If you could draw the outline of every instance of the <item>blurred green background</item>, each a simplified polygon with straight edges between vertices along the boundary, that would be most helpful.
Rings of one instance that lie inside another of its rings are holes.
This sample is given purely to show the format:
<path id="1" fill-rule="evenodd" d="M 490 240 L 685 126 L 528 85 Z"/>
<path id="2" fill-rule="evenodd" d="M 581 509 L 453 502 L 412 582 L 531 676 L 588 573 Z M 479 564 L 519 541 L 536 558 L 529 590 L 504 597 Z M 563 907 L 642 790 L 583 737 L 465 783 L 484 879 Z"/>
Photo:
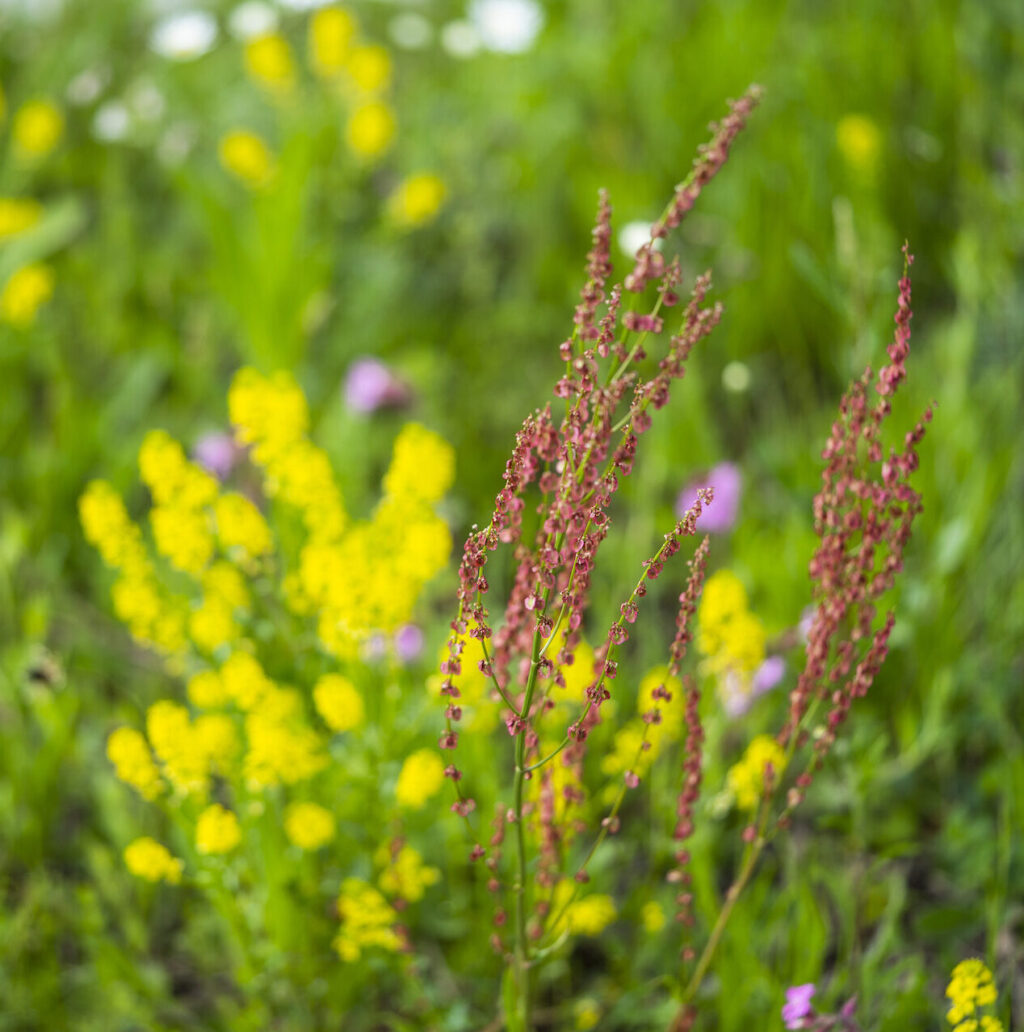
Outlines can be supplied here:
<path id="1" fill-rule="evenodd" d="M 820 451 L 846 382 L 885 357 L 905 238 L 916 255 L 911 373 L 893 420 L 907 429 L 930 400 L 937 404 L 915 483 L 926 502 L 894 600 L 898 617 L 892 656 L 789 839 L 772 857 L 752 904 L 727 935 L 707 1028 L 776 1027 L 779 986 L 819 979 L 832 1003 L 858 992 L 866 1029 L 942 1028 L 944 978 L 961 956 L 987 956 L 1018 1025 L 1024 1025 L 1024 530 L 1024 465 L 1019 416 L 1024 369 L 1024 8 L 1012 0 L 880 2 L 546 0 L 496 22 L 487 4 L 350 2 L 365 41 L 387 48 L 392 82 L 381 93 L 398 127 L 387 149 L 361 155 L 350 139 L 353 98 L 329 95 L 309 69 L 306 5 L 11 0 L 0 4 L 0 199 L 34 199 L 42 208 L 31 228 L 8 232 L 0 209 L 0 291 L 27 265 L 51 270 L 53 294 L 29 318 L 7 311 L 0 342 L 0 1030 L 219 1028 L 217 959 L 170 905 L 134 885 L 119 856 L 131 810 L 103 755 L 110 728 L 162 694 L 167 678 L 112 617 L 105 574 L 78 529 L 76 500 L 90 477 L 107 476 L 139 507 L 136 454 L 145 431 L 162 425 L 190 447 L 226 425 L 226 387 L 239 365 L 293 369 L 312 400 L 316 437 L 334 458 L 351 510 L 367 509 L 399 425 L 416 417 L 455 444 L 459 470 L 448 512 L 456 540 L 488 513 L 518 423 L 549 397 L 581 281 L 598 187 L 609 188 L 615 213 L 617 273 L 627 266 L 623 227 L 655 218 L 727 99 L 758 81 L 766 95 L 726 166 L 678 234 L 686 277 L 712 267 L 725 316 L 649 435 L 619 504 L 596 608 L 602 612 L 669 524 L 679 488 L 719 460 L 737 462 L 744 478 L 738 526 L 713 542 L 712 562 L 739 571 L 771 633 L 795 626 L 805 605 Z M 657 957 L 627 976 L 625 947 L 611 944 L 574 964 L 571 991 L 599 999 L 609 1028 L 662 1028 L 646 1008 Z M 218 162 L 218 140 L 235 127 L 258 131 L 276 156 L 273 189 L 252 192 Z M 245 72 L 244 36 L 273 22 L 293 47 L 296 79 L 287 97 Z M 361 355 L 385 361 L 410 394 L 406 406 L 363 413 L 345 402 L 345 375 Z M 419 172 L 443 183 L 444 203 L 421 219 L 396 217 L 396 190 Z M 449 575 L 422 616 L 428 639 L 423 677 L 443 637 L 455 579 Z M 201 11 L 215 32 L 166 50 L 167 21 Z M 19 113 L 46 100 L 62 121 L 49 148 L 47 122 L 19 126 Z M 659 661 L 672 615 L 640 641 L 638 663 Z M 472 1010 L 448 1006 L 436 1028 L 470 1029 Z"/>

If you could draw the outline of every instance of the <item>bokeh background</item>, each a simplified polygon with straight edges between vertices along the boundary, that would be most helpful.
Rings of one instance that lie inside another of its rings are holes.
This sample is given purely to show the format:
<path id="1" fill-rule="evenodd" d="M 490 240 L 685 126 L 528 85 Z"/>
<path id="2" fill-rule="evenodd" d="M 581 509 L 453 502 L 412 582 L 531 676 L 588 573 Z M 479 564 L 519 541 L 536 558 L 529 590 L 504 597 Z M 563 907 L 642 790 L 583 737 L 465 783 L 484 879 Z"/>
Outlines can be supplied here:
<path id="1" fill-rule="evenodd" d="M 941 1027 L 943 978 L 957 958 L 978 953 L 997 962 L 1019 1023 L 1024 1022 L 1024 563 L 1024 459 L 1020 429 L 1024 320 L 1024 9 L 1012 0 L 861 1 L 491 0 L 349 1 L 367 54 L 344 92 L 325 88 L 306 40 L 312 3 L 8 0 L 0 4 L 0 1022 L 0 1030 L 218 1028 L 219 959 L 194 937 L 181 946 L 183 915 L 140 890 L 120 863 L 130 809 L 103 756 L 106 734 L 166 690 L 166 673 L 132 643 L 111 613 L 108 579 L 78 528 L 77 499 L 90 477 L 107 476 L 140 508 L 136 455 L 145 431 L 161 425 L 193 449 L 227 428 L 226 387 L 241 364 L 294 371 L 312 401 L 316 438 L 332 456 L 351 509 L 369 508 L 399 425 L 411 416 L 443 434 L 457 449 L 457 481 L 445 511 L 457 539 L 486 514 L 523 415 L 548 399 L 580 286 L 598 188 L 611 191 L 619 272 L 731 97 L 760 82 L 765 100 L 679 236 L 686 276 L 711 268 L 726 314 L 649 436 L 621 501 L 599 597 L 608 599 L 672 521 L 678 491 L 718 462 L 736 463 L 743 482 L 735 527 L 713 540 L 713 563 L 739 571 L 772 634 L 795 627 L 805 604 L 820 451 L 842 389 L 867 364 L 882 364 L 906 239 L 916 256 L 911 370 L 895 419 L 908 428 L 930 400 L 937 403 L 916 483 L 926 502 L 894 601 L 898 616 L 892 655 L 798 831 L 724 944 L 719 1029 L 747 1028 L 802 955 L 836 976 L 836 996 L 860 993 L 875 1028 Z M 638 1012 L 623 953 L 613 943 L 577 961 L 574 987 Z M 443 638 L 455 577 L 446 574 L 420 617 L 427 638 L 425 672 Z M 274 28 L 290 43 L 292 64 L 246 59 L 246 41 Z M 665 637 L 653 632 L 638 645 L 643 662 L 656 662 Z M 361 389 L 351 376 L 366 357 L 384 363 Z M 257 132 L 267 152 L 245 139 L 226 152 L 226 133 Z M 454 1009 L 447 1029 L 476 1027 Z"/>

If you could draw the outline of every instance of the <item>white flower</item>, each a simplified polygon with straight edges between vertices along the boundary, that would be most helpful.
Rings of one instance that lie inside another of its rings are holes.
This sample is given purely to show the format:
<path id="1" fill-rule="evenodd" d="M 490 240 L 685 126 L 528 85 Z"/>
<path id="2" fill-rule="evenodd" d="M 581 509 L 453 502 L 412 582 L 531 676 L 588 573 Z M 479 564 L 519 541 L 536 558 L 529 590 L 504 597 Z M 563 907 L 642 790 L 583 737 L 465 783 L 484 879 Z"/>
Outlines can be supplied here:
<path id="1" fill-rule="evenodd" d="M 274 8 L 260 0 L 248 0 L 232 10 L 229 19 L 229 28 L 232 35 L 238 39 L 248 39 L 271 32 L 276 29 L 278 22 L 278 14 Z"/>
<path id="2" fill-rule="evenodd" d="M 641 246 L 649 242 L 651 233 L 652 223 L 647 221 L 637 220 L 625 224 L 620 230 L 617 238 L 620 249 L 627 257 L 633 258 Z M 664 242 L 659 238 L 654 245 L 656 250 L 660 250 Z"/>
<path id="3" fill-rule="evenodd" d="M 328 5 L 334 0 L 278 0 L 278 2 L 283 8 L 299 11 L 307 11 Z"/>
<path id="4" fill-rule="evenodd" d="M 109 69 L 98 67 L 85 69 L 74 77 L 68 84 L 65 95 L 70 103 L 77 106 L 85 106 L 96 100 L 108 84 L 110 77 Z"/>
<path id="5" fill-rule="evenodd" d="M 149 42 L 151 49 L 161 56 L 173 60 L 188 60 L 196 58 L 208 52 L 215 43 L 217 34 L 217 24 L 212 15 L 204 11 L 194 10 L 169 15 L 158 22 L 151 33 Z"/>
<path id="6" fill-rule="evenodd" d="M 392 40 L 396 45 L 405 49 L 420 49 L 429 43 L 432 33 L 431 23 L 423 16 L 412 11 L 395 16 L 391 20 L 388 27 L 389 34 Z"/>
<path id="7" fill-rule="evenodd" d="M 482 42 L 476 28 L 472 23 L 462 20 L 457 20 L 449 23 L 444 26 L 441 33 L 441 42 L 443 47 L 451 56 L 459 58 L 470 58 L 479 52 Z"/>
<path id="8" fill-rule="evenodd" d="M 101 106 L 95 113 L 92 124 L 93 135 L 99 140 L 106 142 L 116 142 L 125 138 L 130 128 L 131 121 L 128 109 L 124 103 L 118 100 L 111 100 Z"/>
<path id="9" fill-rule="evenodd" d="M 544 22 L 543 12 L 536 0 L 472 0 L 469 11 L 469 18 L 477 30 L 484 46 L 489 50 L 506 53 L 522 53 L 531 47 Z"/>
<path id="10" fill-rule="evenodd" d="M 730 362 L 724 367 L 721 375 L 723 387 L 733 393 L 742 393 L 749 389 L 751 381 L 751 373 L 749 367 L 741 361 L 735 360 Z"/>
<path id="11" fill-rule="evenodd" d="M 160 90 L 151 82 L 147 80 L 140 80 L 130 89 L 127 101 L 129 108 L 133 115 L 142 122 L 154 122 L 160 119 L 166 108 L 166 101 Z"/>

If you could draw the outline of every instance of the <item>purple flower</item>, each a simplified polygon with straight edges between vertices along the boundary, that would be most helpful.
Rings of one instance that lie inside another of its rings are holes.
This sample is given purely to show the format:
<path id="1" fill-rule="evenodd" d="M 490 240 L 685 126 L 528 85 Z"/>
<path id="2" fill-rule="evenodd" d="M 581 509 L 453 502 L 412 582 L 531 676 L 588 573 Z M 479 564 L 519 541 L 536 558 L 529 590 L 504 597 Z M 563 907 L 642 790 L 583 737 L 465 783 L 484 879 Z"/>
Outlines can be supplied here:
<path id="1" fill-rule="evenodd" d="M 196 462 L 220 480 L 226 479 L 241 456 L 241 450 L 229 433 L 217 431 L 204 434 L 194 446 L 193 453 Z"/>
<path id="2" fill-rule="evenodd" d="M 787 1029 L 800 1029 L 805 1027 L 804 1019 L 811 1016 L 814 1012 L 810 1001 L 816 990 L 814 983 L 808 983 L 802 985 L 791 987 L 786 990 L 787 1003 L 782 1007 L 781 1014 Z"/>
<path id="3" fill-rule="evenodd" d="M 390 368 L 377 359 L 366 357 L 355 360 L 349 368 L 344 387 L 345 399 L 347 404 L 352 410 L 360 412 L 372 412 L 383 407 L 400 407 L 411 401 L 411 392 L 407 385 L 397 378 Z"/>
<path id="4" fill-rule="evenodd" d="M 771 656 L 766 658 L 754 673 L 751 685 L 751 694 L 756 697 L 770 690 L 778 684 L 784 676 L 786 667 L 784 659 L 779 656 Z"/>
<path id="5" fill-rule="evenodd" d="M 409 623 L 404 625 L 397 630 L 394 637 L 394 645 L 396 653 L 401 662 L 408 664 L 412 662 L 421 654 L 424 641 L 423 633 L 417 625 Z"/>
<path id="6" fill-rule="evenodd" d="M 697 531 L 716 533 L 725 533 L 731 530 L 737 518 L 742 485 L 740 468 L 733 463 L 724 462 L 716 465 L 703 477 L 688 484 L 677 496 L 676 514 L 681 518 L 696 500 L 698 488 L 712 487 L 714 499 L 697 520 Z"/>

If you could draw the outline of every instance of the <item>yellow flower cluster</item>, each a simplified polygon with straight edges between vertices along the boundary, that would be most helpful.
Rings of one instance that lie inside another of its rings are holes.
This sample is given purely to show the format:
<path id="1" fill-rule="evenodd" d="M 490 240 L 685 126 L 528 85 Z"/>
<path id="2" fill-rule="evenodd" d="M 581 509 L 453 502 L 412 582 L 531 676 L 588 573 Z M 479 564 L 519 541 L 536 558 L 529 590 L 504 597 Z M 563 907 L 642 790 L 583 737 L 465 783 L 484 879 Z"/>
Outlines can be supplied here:
<path id="1" fill-rule="evenodd" d="M 365 711 L 362 696 L 349 679 L 337 674 L 322 675 L 313 689 L 314 705 L 328 727 L 333 731 L 339 733 L 349 731 L 361 725 L 364 719 Z"/>
<path id="2" fill-rule="evenodd" d="M 180 859 L 174 858 L 164 846 L 149 837 L 142 837 L 129 844 L 124 851 L 125 864 L 129 871 L 136 876 L 152 882 L 165 881 L 172 884 L 177 884 L 181 881 L 183 863 Z"/>
<path id="3" fill-rule="evenodd" d="M 272 93 L 279 94 L 287 93 L 294 87 L 296 79 L 296 68 L 291 49 L 284 37 L 275 32 L 268 32 L 254 37 L 247 41 L 244 52 L 244 62 L 247 73 L 257 84 Z"/>
<path id="4" fill-rule="evenodd" d="M 395 927 L 398 915 L 378 890 L 361 879 L 349 878 L 343 882 L 337 903 L 340 920 L 340 927 L 333 944 L 342 960 L 348 962 L 354 962 L 360 958 L 364 949 L 375 947 L 398 953 L 404 948 L 404 942 Z"/>
<path id="5" fill-rule="evenodd" d="M 397 897 L 407 902 L 416 902 L 423 898 L 427 888 L 437 883 L 440 879 L 440 872 L 437 868 L 424 864 L 421 854 L 413 847 L 404 844 L 396 846 L 385 842 L 378 850 L 374 860 L 384 868 L 378 880 L 381 889 L 390 896 Z"/>
<path id="6" fill-rule="evenodd" d="M 744 696 L 749 695 L 752 676 L 765 659 L 765 632 L 762 622 L 749 610 L 746 592 L 739 578 L 729 570 L 715 572 L 705 583 L 698 611 L 699 626 L 697 640 L 698 649 L 706 658 L 705 669 L 718 677 L 721 688 Z"/>
<path id="7" fill-rule="evenodd" d="M 739 808 L 747 811 L 756 809 L 764 791 L 766 767 L 770 765 L 773 771 L 773 777 L 776 785 L 786 765 L 785 754 L 775 739 L 767 735 L 758 735 L 750 743 L 741 760 L 730 769 L 727 775 L 727 783 Z"/>
<path id="8" fill-rule="evenodd" d="M 49 100 L 36 99 L 27 102 L 15 113 L 12 124 L 12 136 L 16 151 L 26 158 L 35 159 L 44 158 L 54 150 L 60 141 L 64 130 L 64 118 L 60 110 Z"/>
<path id="9" fill-rule="evenodd" d="M 882 148 L 882 134 L 877 124 L 864 114 L 846 114 L 836 125 L 836 140 L 840 153 L 850 168 L 859 175 L 870 176 L 875 171 Z"/>
<path id="10" fill-rule="evenodd" d="M 112 732 L 107 742 L 107 755 L 114 767 L 118 778 L 137 790 L 144 799 L 153 800 L 163 791 L 163 782 L 159 769 L 153 759 L 144 736 L 135 729 L 123 727 Z"/>
<path id="11" fill-rule="evenodd" d="M 418 173 L 409 176 L 402 181 L 389 198 L 387 207 L 390 218 L 399 226 L 413 228 L 424 224 L 434 218 L 444 202 L 447 190 L 444 183 L 437 175 L 430 173 Z"/>
<path id="12" fill-rule="evenodd" d="M 610 895 L 594 894 L 569 902 L 573 895 L 575 887 L 572 881 L 562 880 L 556 886 L 551 905 L 551 911 L 555 916 L 551 931 L 556 936 L 565 933 L 588 935 L 598 935 L 615 920 L 617 913 L 614 901 Z"/>
<path id="13" fill-rule="evenodd" d="M 436 750 L 427 748 L 418 750 L 405 759 L 395 789 L 396 798 L 400 806 L 411 809 L 421 809 L 427 801 L 439 791 L 444 781 L 444 765 Z"/>
<path id="14" fill-rule="evenodd" d="M 33 324 L 38 310 L 52 295 L 54 287 L 54 273 L 49 266 L 39 263 L 32 263 L 17 269 L 8 279 L 0 292 L 0 320 L 20 329 L 26 329 Z"/>
<path id="15" fill-rule="evenodd" d="M 947 1019 L 954 1028 L 954 1032 L 1002 1032 L 1002 1022 L 990 1015 L 978 1015 L 978 1009 L 994 1004 L 997 998 L 997 992 L 991 972 L 981 959 L 971 958 L 958 963 L 953 970 L 950 982 L 946 990 L 946 996 L 951 1000 L 951 1007 L 947 1014 Z"/>
<path id="16" fill-rule="evenodd" d="M 37 224 L 42 216 L 42 206 L 36 201 L 32 199 L 9 197 L 0 197 L 0 241 L 20 234 L 30 229 Z"/>
<path id="17" fill-rule="evenodd" d="M 236 814 L 217 803 L 206 808 L 199 816 L 196 825 L 196 843 L 198 852 L 207 855 L 222 855 L 232 851 L 240 844 L 242 838 L 240 826 Z"/>
<path id="18" fill-rule="evenodd" d="M 268 185 L 272 179 L 275 168 L 275 160 L 269 147 L 262 137 L 251 131 L 239 128 L 231 131 L 224 135 L 219 142 L 218 151 L 219 160 L 225 169 L 251 190 L 258 190 Z"/>
<path id="19" fill-rule="evenodd" d="M 313 802 L 300 802 L 289 805 L 285 812 L 284 823 L 286 835 L 293 844 L 304 850 L 310 851 L 319 849 L 335 837 L 335 820 L 330 811 Z"/>
<path id="20" fill-rule="evenodd" d="M 411 611 L 426 582 L 445 566 L 451 547 L 450 532 L 433 507 L 449 487 L 454 475 L 454 454 L 450 446 L 430 430 L 413 423 L 404 427 L 395 443 L 393 460 L 384 480 L 384 495 L 370 518 L 350 525 L 327 456 L 306 437 L 309 418 L 304 396 L 292 378 L 283 372 L 267 378 L 249 368 L 237 374 L 229 395 L 229 411 L 239 443 L 252 446 L 252 459 L 263 472 L 266 493 L 301 513 L 307 536 L 299 556 L 297 576 L 289 580 L 289 600 L 293 610 L 318 614 L 319 636 L 324 647 L 338 656 L 350 656 L 374 630 L 390 632 L 409 620 Z"/>

